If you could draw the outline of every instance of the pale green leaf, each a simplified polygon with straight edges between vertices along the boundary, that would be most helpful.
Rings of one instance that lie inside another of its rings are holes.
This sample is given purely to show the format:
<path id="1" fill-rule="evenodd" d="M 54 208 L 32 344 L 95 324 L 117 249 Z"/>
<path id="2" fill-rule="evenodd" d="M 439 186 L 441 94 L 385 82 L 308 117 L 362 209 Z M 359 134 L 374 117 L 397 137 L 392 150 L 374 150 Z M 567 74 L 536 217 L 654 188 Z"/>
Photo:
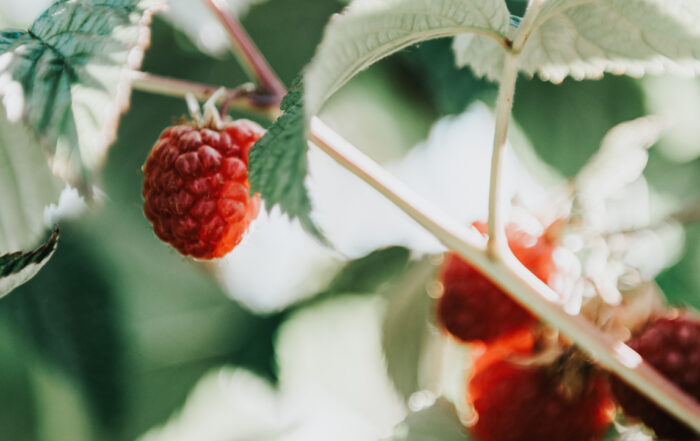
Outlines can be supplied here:
<path id="1" fill-rule="evenodd" d="M 40 146 L 22 123 L 9 123 L 4 110 L 0 105 L 0 255 L 11 252 L 32 248 L 41 240 L 47 227 L 44 218 L 45 206 L 56 202 L 63 184 L 52 176 Z"/>
<path id="2" fill-rule="evenodd" d="M 0 256 L 0 297 L 4 296 L 17 287 L 35 276 L 38 272 L 48 261 L 53 254 L 56 248 L 59 235 L 59 231 L 56 227 L 48 240 L 35 249 L 27 252 L 21 251 L 11 253 Z"/>
<path id="3" fill-rule="evenodd" d="M 655 74 L 666 73 L 693 75 L 700 73 L 700 28 L 696 25 L 700 19 L 700 2 L 693 0 L 553 0 L 546 2 L 536 17 L 535 26 L 522 50 L 520 69 L 527 74 L 538 75 L 541 79 L 558 83 L 568 76 L 578 80 L 601 77 L 605 72 L 639 77 L 649 73 Z M 459 66 L 470 64 L 477 74 L 496 80 L 502 67 L 504 50 L 481 36 L 460 36 L 455 39 L 454 48 Z"/>
<path id="4" fill-rule="evenodd" d="M 327 27 L 322 41 L 305 75 L 307 112 L 314 115 L 325 100 L 352 77 L 375 62 L 407 46 L 426 40 L 465 33 L 475 33 L 503 41 L 510 17 L 504 1 L 499 0 L 354 0 L 341 15 L 334 16 Z"/>
<path id="5" fill-rule="evenodd" d="M 582 203 L 587 204 L 599 202 L 610 196 L 614 195 L 627 185 L 632 183 L 641 176 L 648 159 L 648 149 L 659 139 L 664 125 L 662 119 L 652 116 L 647 116 L 623 123 L 612 128 L 603 139 L 599 150 L 580 171 L 576 177 L 575 181 L 577 196 Z"/>
<path id="6" fill-rule="evenodd" d="M 83 0 L 75 1 L 59 0 L 43 13 L 27 31 L 4 31 L 0 38 L 0 90 L 9 118 L 13 121 L 20 118 L 28 125 L 50 154 L 52 171 L 58 176 L 87 188 L 86 177 L 89 172 L 102 164 L 109 146 L 115 138 L 119 116 L 128 105 L 130 92 L 129 71 L 140 66 L 144 49 L 149 43 L 149 24 L 152 13 L 162 5 L 162 0 Z"/>
<path id="7" fill-rule="evenodd" d="M 419 380 L 420 359 L 423 352 L 429 330 L 429 320 L 434 312 L 434 301 L 428 294 L 426 288 L 435 275 L 435 266 L 425 259 L 411 265 L 405 272 L 401 279 L 387 291 L 389 302 L 382 326 L 382 344 L 386 360 L 388 373 L 398 392 L 407 400 L 412 394 L 420 389 Z"/>
<path id="8" fill-rule="evenodd" d="M 444 398 L 438 398 L 431 406 L 410 414 L 406 418 L 403 422 L 396 426 L 393 436 L 385 441 L 467 441 L 471 439 L 468 435 L 458 416 L 454 406 L 449 401 Z"/>

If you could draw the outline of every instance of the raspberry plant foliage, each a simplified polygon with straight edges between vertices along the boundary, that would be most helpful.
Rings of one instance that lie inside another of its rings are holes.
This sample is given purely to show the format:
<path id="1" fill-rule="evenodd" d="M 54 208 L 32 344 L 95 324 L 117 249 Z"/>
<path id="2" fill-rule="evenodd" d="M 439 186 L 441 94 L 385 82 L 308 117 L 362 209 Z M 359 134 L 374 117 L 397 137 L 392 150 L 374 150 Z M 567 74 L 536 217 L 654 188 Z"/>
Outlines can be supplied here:
<path id="1" fill-rule="evenodd" d="M 555 295 L 510 257 L 504 242 L 500 169 L 500 159 L 505 143 L 517 72 L 522 72 L 556 82 L 569 75 L 577 79 L 598 78 L 605 72 L 635 75 L 665 72 L 697 73 L 700 54 L 700 36 L 693 24 L 700 18 L 700 10 L 692 0 L 626 2 L 621 0 L 531 0 L 522 19 L 512 17 L 505 2 L 497 0 L 354 0 L 342 14 L 332 18 L 316 54 L 304 73 L 304 90 L 295 87 L 280 107 L 286 112 L 271 126 L 268 133 L 250 152 L 252 191 L 259 191 L 269 210 L 278 204 L 291 218 L 298 218 L 308 231 L 320 237 L 319 229 L 312 223 L 310 198 L 305 187 L 307 138 L 385 195 L 448 246 L 459 253 L 536 314 L 649 396 L 659 392 L 658 402 L 698 428 L 697 421 L 689 421 L 698 411 L 652 381 L 654 372 L 632 370 L 597 329 L 578 316 L 570 317 L 544 299 Z M 451 219 L 443 217 L 430 205 L 413 201 L 413 195 L 316 118 L 325 100 L 361 70 L 409 45 L 429 39 L 456 36 L 454 48 L 458 61 L 501 84 L 497 104 L 489 214 L 489 245 Z M 90 173 L 100 165 L 115 133 L 118 116 L 128 101 L 130 72 L 140 64 L 140 55 L 147 41 L 147 23 L 161 2 L 142 0 L 104 1 L 77 0 L 56 2 L 28 31 L 5 31 L 0 42 L 0 88 L 9 122 L 21 120 L 48 153 L 52 172 L 88 192 Z M 410 414 L 406 424 L 424 415 L 449 413 L 439 401 L 428 412 Z M 417 374 L 410 372 L 400 391 L 409 399 Z M 643 147 L 633 147 L 638 160 L 631 173 L 638 174 L 646 159 Z M 180 82 L 176 94 L 198 86 Z M 258 71 L 261 89 L 270 88 Z M 421 435 L 410 433 L 411 439 L 420 439 Z"/>

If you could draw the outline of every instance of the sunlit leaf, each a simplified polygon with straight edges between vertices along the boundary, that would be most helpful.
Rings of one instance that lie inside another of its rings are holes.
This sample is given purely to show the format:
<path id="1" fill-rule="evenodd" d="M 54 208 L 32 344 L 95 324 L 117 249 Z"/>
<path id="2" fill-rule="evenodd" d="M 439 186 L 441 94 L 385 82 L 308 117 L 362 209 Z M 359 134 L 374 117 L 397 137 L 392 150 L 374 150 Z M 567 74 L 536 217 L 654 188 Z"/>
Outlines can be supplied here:
<path id="1" fill-rule="evenodd" d="M 570 76 L 576 79 L 599 78 L 606 72 L 638 77 L 648 73 L 659 74 L 664 72 L 676 74 L 693 75 L 700 73 L 700 32 L 697 23 L 700 18 L 700 4 L 694 0 L 640 0 L 632 2 L 625 0 L 553 0 L 546 2 L 536 17 L 535 26 L 522 50 L 520 69 L 531 75 L 538 74 L 542 79 L 557 83 Z M 464 35 L 455 38 L 454 48 L 459 65 L 471 65 L 475 72 L 496 81 L 503 65 L 504 49 L 483 36 Z"/>
<path id="2" fill-rule="evenodd" d="M 584 204 L 596 201 L 601 201 L 617 192 L 640 177 L 646 165 L 648 158 L 648 150 L 658 139 L 664 126 L 662 119 L 655 117 L 644 117 L 619 124 L 610 130 L 603 139 L 599 150 L 581 170 L 575 179 L 577 196 Z"/>
<path id="3" fill-rule="evenodd" d="M 450 402 L 444 398 L 439 398 L 431 406 L 408 415 L 405 420 L 394 429 L 396 435 L 384 441 L 469 441 L 471 438 L 466 431 L 459 419 L 454 406 Z"/>
<path id="4" fill-rule="evenodd" d="M 322 41 L 305 75 L 307 112 L 311 114 L 316 113 L 326 99 L 352 77 L 375 62 L 405 47 L 421 41 L 464 33 L 477 33 L 501 42 L 508 26 L 510 15 L 504 2 L 491 0 L 442 0 L 434 1 L 412 0 L 357 0 L 352 2 L 341 15 L 334 16 L 327 27 Z"/>
<path id="5" fill-rule="evenodd" d="M 52 172 L 62 178 L 81 185 L 82 190 L 88 190 L 87 177 L 89 172 L 102 164 L 109 146 L 115 138 L 119 115 L 128 105 L 130 92 L 129 71 L 140 66 L 144 49 L 149 43 L 149 24 L 152 13 L 163 5 L 163 0 L 83 0 L 77 1 L 59 0 L 43 13 L 27 31 L 5 31 L 0 34 L 0 90 L 9 119 L 15 121 L 21 118 L 30 128 L 50 154 Z"/>

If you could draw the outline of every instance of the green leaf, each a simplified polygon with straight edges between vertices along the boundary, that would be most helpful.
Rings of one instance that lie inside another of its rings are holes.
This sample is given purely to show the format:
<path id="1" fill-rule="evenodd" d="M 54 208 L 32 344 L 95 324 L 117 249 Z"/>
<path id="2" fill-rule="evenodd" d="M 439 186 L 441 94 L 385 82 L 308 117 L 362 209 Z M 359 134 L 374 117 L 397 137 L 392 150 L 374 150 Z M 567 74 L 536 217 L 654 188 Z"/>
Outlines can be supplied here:
<path id="1" fill-rule="evenodd" d="M 436 109 L 440 114 L 461 114 L 475 99 L 483 99 L 486 94 L 495 94 L 495 88 L 493 83 L 476 77 L 471 70 L 465 67 L 460 69 L 456 67 L 450 39 L 437 39 L 430 41 L 426 41 L 415 47 L 402 51 L 399 55 L 402 62 L 420 81 L 420 85 L 425 89 L 427 97 L 433 102 Z"/>
<path id="2" fill-rule="evenodd" d="M 429 330 L 429 322 L 434 312 L 434 301 L 428 294 L 426 288 L 428 284 L 435 276 L 435 266 L 426 259 L 411 265 L 405 272 L 403 277 L 393 285 L 387 293 L 390 297 L 389 302 L 382 326 L 382 344 L 386 360 L 388 373 L 398 392 L 407 400 L 412 394 L 420 389 L 419 380 L 419 371 L 420 361 Z"/>
<path id="3" fill-rule="evenodd" d="M 115 138 L 119 116 L 128 105 L 130 92 L 129 71 L 140 66 L 144 49 L 149 43 L 149 24 L 152 13 L 162 5 L 162 0 L 83 0 L 77 1 L 59 0 L 43 13 L 27 31 L 4 31 L 0 35 L 0 91 L 10 120 L 15 121 L 21 117 L 50 154 L 50 164 L 54 174 L 86 189 L 88 173 L 102 164 L 109 146 Z"/>
<path id="4" fill-rule="evenodd" d="M 522 78 L 518 83 L 513 109 L 513 117 L 520 125 L 541 158 L 566 176 L 573 177 L 598 149 L 607 131 L 614 125 L 643 116 L 644 112 L 644 96 L 636 81 L 628 77 L 618 77 L 607 75 L 602 80 L 581 82 L 568 79 L 560 85 L 556 85 L 535 79 L 529 80 Z"/>
<path id="5" fill-rule="evenodd" d="M 329 285 L 328 291 L 334 293 L 371 293 L 376 292 L 380 285 L 392 276 L 405 269 L 411 252 L 403 247 L 395 246 L 376 250 L 365 256 L 347 263 L 334 278 Z"/>
<path id="6" fill-rule="evenodd" d="M 436 400 L 431 406 L 410 414 L 394 429 L 395 435 L 384 441 L 469 441 L 471 438 L 460 421 L 454 406 L 446 399 L 442 397 Z"/>
<path id="7" fill-rule="evenodd" d="M 663 122 L 658 117 L 648 116 L 619 124 L 612 128 L 605 136 L 598 151 L 577 174 L 574 183 L 576 187 L 577 197 L 584 207 L 594 204 L 600 203 L 640 177 L 647 163 L 648 157 L 648 150 L 659 138 L 664 126 Z"/>
<path id="8" fill-rule="evenodd" d="M 305 183 L 307 172 L 307 147 L 304 105 L 302 98 L 303 88 L 298 82 L 282 101 L 281 108 L 284 112 L 250 151 L 249 166 L 249 177 L 251 185 L 251 192 L 259 192 L 264 200 L 268 211 L 277 206 L 292 219 L 298 218 L 304 229 L 325 243 L 323 235 L 311 219 L 311 204 Z"/>
<path id="9" fill-rule="evenodd" d="M 666 73 L 689 75 L 700 74 L 700 35 L 697 24 L 700 19 L 700 3 L 694 0 L 639 0 L 632 2 L 628 0 L 553 0 L 546 2 L 536 17 L 533 29 L 522 51 L 520 70 L 531 75 L 537 74 L 541 79 L 558 83 L 568 76 L 578 80 L 602 77 L 605 72 L 640 77 L 647 73 Z M 470 64 L 476 73 L 497 81 L 503 62 L 504 49 L 488 39 L 478 36 L 464 36 L 455 37 L 454 48 L 459 66 Z"/>
<path id="10" fill-rule="evenodd" d="M 44 211 L 46 206 L 57 201 L 61 188 L 65 185 L 52 176 L 40 146 L 22 123 L 12 123 L 8 120 L 4 107 L 0 107 L 0 255 L 18 250 L 34 248 L 45 236 L 46 226 L 44 219 Z"/>
<path id="11" fill-rule="evenodd" d="M 508 26 L 510 15 L 503 0 L 443 0 L 435 1 L 413 0 L 354 0 L 341 15 L 334 16 L 327 27 L 322 41 L 305 75 L 307 114 L 315 114 L 328 97 L 355 75 L 375 62 L 407 46 L 426 40 L 466 33 L 475 33 L 490 37 L 495 41 L 502 41 Z"/>
<path id="12" fill-rule="evenodd" d="M 34 250 L 26 252 L 21 251 L 7 254 L 0 256 L 0 297 L 4 296 L 17 287 L 35 276 L 38 272 L 48 261 L 55 251 L 59 235 L 58 227 L 56 227 L 46 242 L 42 244 Z"/>

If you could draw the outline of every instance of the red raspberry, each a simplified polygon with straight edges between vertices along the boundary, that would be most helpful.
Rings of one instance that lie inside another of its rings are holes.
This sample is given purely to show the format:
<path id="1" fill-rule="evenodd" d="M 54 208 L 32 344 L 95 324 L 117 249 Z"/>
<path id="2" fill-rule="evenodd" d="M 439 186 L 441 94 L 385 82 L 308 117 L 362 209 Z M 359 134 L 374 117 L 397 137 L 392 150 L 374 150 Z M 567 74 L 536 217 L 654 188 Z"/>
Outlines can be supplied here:
<path id="1" fill-rule="evenodd" d="M 590 441 L 602 439 L 613 418 L 615 407 L 611 400 L 607 383 L 601 374 L 584 368 L 580 374 L 580 389 L 567 395 L 561 379 L 550 366 L 544 365 L 521 366 L 501 358 L 481 367 L 470 381 L 468 391 L 479 420 L 471 428 L 472 433 L 478 441 Z"/>
<path id="2" fill-rule="evenodd" d="M 530 326 L 536 322 L 536 318 L 512 299 L 489 279 L 455 253 L 448 253 L 441 275 L 444 292 L 438 303 L 438 319 L 451 334 L 464 341 L 480 340 L 487 342 L 504 335 Z M 511 224 L 506 231 L 510 248 L 518 259 L 540 279 L 547 282 L 554 266 L 552 261 L 553 243 L 543 236 L 537 237 L 520 230 Z M 486 230 L 485 224 L 474 224 L 482 232 Z"/>
<path id="3" fill-rule="evenodd" d="M 143 187 L 144 213 L 153 225 L 155 234 L 183 254 L 202 259 L 210 259 L 224 256 L 240 242 L 250 223 L 257 215 L 260 205 L 258 196 L 249 197 L 248 168 L 248 154 L 253 144 L 263 136 L 264 130 L 255 123 L 244 119 L 225 124 L 221 130 L 196 127 L 187 123 L 167 128 L 153 147 L 143 169 L 145 176 Z"/>
<path id="4" fill-rule="evenodd" d="M 684 391 L 700 402 L 700 321 L 689 317 L 679 317 L 675 318 L 655 318 L 627 343 L 649 363 Z M 659 438 L 675 440 L 695 440 L 700 436 L 670 415 L 618 378 L 614 376 L 611 381 L 613 394 L 627 415 L 640 420 L 655 431 Z"/>

